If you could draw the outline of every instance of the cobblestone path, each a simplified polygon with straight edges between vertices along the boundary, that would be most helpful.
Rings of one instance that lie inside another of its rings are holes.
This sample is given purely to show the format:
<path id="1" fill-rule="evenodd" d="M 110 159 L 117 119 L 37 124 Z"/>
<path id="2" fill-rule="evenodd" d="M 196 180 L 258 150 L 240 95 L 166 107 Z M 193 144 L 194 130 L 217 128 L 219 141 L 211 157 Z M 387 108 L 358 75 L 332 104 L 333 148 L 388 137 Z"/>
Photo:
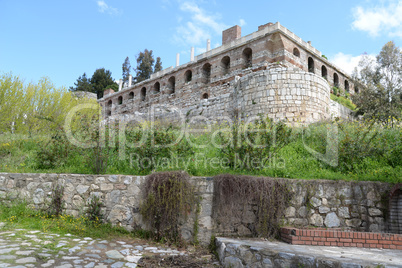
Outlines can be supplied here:
<path id="1" fill-rule="evenodd" d="M 110 267 L 114 268 L 125 267 L 136 267 L 142 257 L 156 255 L 169 257 L 170 256 L 186 256 L 188 252 L 160 246 L 156 247 L 148 244 L 142 240 L 120 240 L 109 240 L 93 239 L 89 237 L 81 238 L 69 234 L 63 235 L 46 233 L 39 231 L 32 231 L 20 229 L 9 231 L 4 231 L 0 232 L 0 267 L 13 267 L 17 268 L 30 267 L 57 267 L 61 268 L 78 267 L 93 268 Z"/>

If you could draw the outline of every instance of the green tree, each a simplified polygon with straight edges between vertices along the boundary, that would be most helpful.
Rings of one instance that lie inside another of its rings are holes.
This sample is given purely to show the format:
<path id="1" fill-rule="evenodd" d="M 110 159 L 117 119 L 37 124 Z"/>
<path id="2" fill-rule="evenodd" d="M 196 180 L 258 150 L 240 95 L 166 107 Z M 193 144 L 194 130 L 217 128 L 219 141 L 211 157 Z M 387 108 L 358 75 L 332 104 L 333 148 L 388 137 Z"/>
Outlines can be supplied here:
<path id="1" fill-rule="evenodd" d="M 84 74 L 78 78 L 76 82 L 74 84 L 75 86 L 73 87 L 69 87 L 70 91 L 81 91 L 94 92 L 89 78 L 87 78 L 85 71 Z"/>
<path id="2" fill-rule="evenodd" d="M 90 80 L 93 88 L 92 92 L 96 93 L 98 98 L 102 98 L 103 96 L 103 91 L 109 86 L 115 84 L 114 80 L 111 75 L 112 75 L 110 71 L 109 70 L 105 70 L 105 68 L 98 68 L 94 73 Z"/>
<path id="3" fill-rule="evenodd" d="M 122 73 L 123 83 L 129 80 L 130 70 L 131 70 L 131 66 L 130 62 L 129 57 L 126 57 L 126 58 L 123 64 L 122 65 Z"/>
<path id="4" fill-rule="evenodd" d="M 402 118 L 402 50 L 393 43 L 395 42 L 391 41 L 384 45 L 380 52 L 375 59 L 371 58 L 367 55 L 364 55 L 359 63 L 359 69 L 355 69 L 353 76 L 355 80 L 355 85 L 362 84 L 359 88 L 359 93 L 352 97 L 353 102 L 357 105 L 358 109 L 355 115 L 362 115 L 368 119 L 374 119 L 386 125 L 393 124 L 394 120 Z"/>
<path id="5" fill-rule="evenodd" d="M 78 99 L 68 90 L 64 87 L 60 88 L 56 88 L 52 82 L 47 78 L 40 79 L 38 83 L 30 83 L 26 84 L 17 76 L 10 74 L 0 75 L 0 112 L 1 116 L 0 125 L 0 133 L 7 132 L 25 134 L 46 133 L 47 135 L 64 124 L 66 116 L 73 107 L 81 103 L 86 103 L 97 104 L 96 100 L 84 99 Z"/>
<path id="6" fill-rule="evenodd" d="M 156 62 L 154 68 L 154 73 L 161 71 L 163 69 L 162 64 L 161 58 L 159 57 L 157 57 Z"/>
<path id="7" fill-rule="evenodd" d="M 145 49 L 144 52 L 140 52 L 137 57 L 136 59 L 137 63 L 137 66 L 135 70 L 136 71 L 136 75 L 135 79 L 136 83 L 138 83 L 145 80 L 150 78 L 150 76 L 153 72 L 153 66 L 155 61 L 152 54 L 154 52 L 151 50 Z"/>
<path id="8" fill-rule="evenodd" d="M 113 83 L 113 84 L 108 85 L 104 88 L 107 89 L 113 89 L 114 91 L 118 91 L 119 85 L 117 83 Z"/>

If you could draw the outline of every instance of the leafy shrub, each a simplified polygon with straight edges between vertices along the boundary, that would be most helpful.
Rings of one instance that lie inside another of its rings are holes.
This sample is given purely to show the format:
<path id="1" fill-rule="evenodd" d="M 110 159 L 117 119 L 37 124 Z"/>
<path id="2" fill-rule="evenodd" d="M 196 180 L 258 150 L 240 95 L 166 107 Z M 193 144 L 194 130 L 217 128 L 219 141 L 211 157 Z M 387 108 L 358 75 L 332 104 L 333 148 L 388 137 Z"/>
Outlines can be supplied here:
<path id="1" fill-rule="evenodd" d="M 146 173 L 152 170 L 157 170 L 162 162 L 163 159 L 170 159 L 173 155 L 177 155 L 181 157 L 187 156 L 194 152 L 187 140 L 183 138 L 179 138 L 179 135 L 173 130 L 169 128 L 165 129 L 159 126 L 151 128 L 131 127 L 126 132 L 126 139 L 132 146 L 125 145 L 126 154 L 129 154 L 131 161 L 133 157 L 137 159 L 132 166 L 142 173 Z"/>
<path id="2" fill-rule="evenodd" d="M 100 198 L 98 196 L 94 195 L 93 194 L 89 200 L 89 201 L 87 210 L 85 212 L 87 216 L 87 218 L 92 224 L 96 225 L 100 224 L 103 220 L 104 216 L 101 209 L 104 205 Z"/>
<path id="3" fill-rule="evenodd" d="M 343 122 L 338 124 L 340 130 L 339 153 L 339 169 L 343 172 L 347 172 L 354 171 L 362 162 L 365 158 L 370 157 L 375 157 L 381 155 L 381 148 L 374 146 L 374 142 L 379 133 L 378 131 L 374 126 L 374 124 L 367 125 L 357 122 Z"/>
<path id="4" fill-rule="evenodd" d="M 37 153 L 36 162 L 36 167 L 39 169 L 51 169 L 60 166 L 64 165 L 67 160 L 69 155 L 74 148 L 67 139 L 67 138 L 64 132 L 61 128 L 58 128 L 48 141 L 44 142 L 40 145 Z"/>
<path id="5" fill-rule="evenodd" d="M 0 157 L 7 155 L 11 153 L 12 145 L 12 141 L 10 146 L 10 142 L 6 142 L 8 143 L 1 143 L 0 146 Z"/>
<path id="6" fill-rule="evenodd" d="M 247 124 L 247 125 L 242 122 L 233 124 L 230 134 L 220 132 L 218 133 L 222 148 L 220 149 L 221 155 L 227 159 L 229 167 L 236 169 L 243 169 L 243 165 L 245 170 L 263 169 L 268 161 L 283 147 L 290 142 L 291 134 L 291 129 L 282 122 L 275 123 L 270 119 L 268 117 L 264 118 L 260 115 L 259 119 L 256 122 Z"/>

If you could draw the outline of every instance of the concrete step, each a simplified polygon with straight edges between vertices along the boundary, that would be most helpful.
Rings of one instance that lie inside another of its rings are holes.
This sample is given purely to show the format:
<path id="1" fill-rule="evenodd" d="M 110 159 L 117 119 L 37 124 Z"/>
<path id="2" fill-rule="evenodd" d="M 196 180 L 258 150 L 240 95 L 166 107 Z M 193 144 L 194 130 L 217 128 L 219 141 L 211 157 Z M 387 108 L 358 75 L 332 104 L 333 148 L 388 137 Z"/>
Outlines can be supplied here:
<path id="1" fill-rule="evenodd" d="M 238 268 L 247 267 L 291 267 L 289 268 L 326 267 L 357 268 L 376 267 L 387 268 L 402 267 L 402 250 L 378 249 L 357 248 L 347 247 L 310 246 L 304 245 L 291 245 L 283 242 L 275 241 L 266 241 L 259 239 L 237 239 L 218 237 L 215 240 L 220 261 L 224 267 Z"/>

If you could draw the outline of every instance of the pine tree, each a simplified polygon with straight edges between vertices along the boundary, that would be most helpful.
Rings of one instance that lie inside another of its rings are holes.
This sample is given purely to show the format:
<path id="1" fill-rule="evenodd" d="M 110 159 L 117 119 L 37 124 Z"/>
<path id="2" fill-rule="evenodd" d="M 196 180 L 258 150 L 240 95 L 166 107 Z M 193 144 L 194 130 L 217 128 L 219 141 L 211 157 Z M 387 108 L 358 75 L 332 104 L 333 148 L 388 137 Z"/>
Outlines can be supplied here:
<path id="1" fill-rule="evenodd" d="M 91 79 L 91 83 L 94 91 L 92 92 L 96 93 L 98 98 L 102 98 L 103 96 L 103 91 L 109 86 L 115 83 L 113 79 L 109 70 L 105 70 L 105 68 L 100 68 L 95 71 Z"/>
<path id="2" fill-rule="evenodd" d="M 129 57 L 126 57 L 126 58 L 123 64 L 122 65 L 122 73 L 123 83 L 129 80 L 130 70 L 131 72 L 131 66 L 130 62 Z"/>
<path id="3" fill-rule="evenodd" d="M 74 83 L 75 87 L 70 87 L 69 90 L 72 91 L 81 91 L 94 92 L 89 78 L 87 78 L 85 71 L 84 74 L 78 78 L 76 82 Z"/>

